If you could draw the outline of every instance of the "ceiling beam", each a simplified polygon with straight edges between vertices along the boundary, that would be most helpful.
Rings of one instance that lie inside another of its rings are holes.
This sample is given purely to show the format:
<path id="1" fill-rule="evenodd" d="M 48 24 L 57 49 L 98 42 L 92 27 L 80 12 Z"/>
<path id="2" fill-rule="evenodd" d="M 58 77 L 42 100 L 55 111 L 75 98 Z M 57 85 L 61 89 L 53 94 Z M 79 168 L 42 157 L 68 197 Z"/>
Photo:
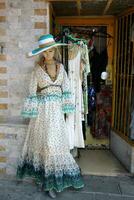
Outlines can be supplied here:
<path id="1" fill-rule="evenodd" d="M 46 0 L 46 1 L 50 2 L 54 2 L 52 3 L 57 2 L 71 2 L 76 0 Z"/>
<path id="2" fill-rule="evenodd" d="M 77 8 L 78 16 L 80 16 L 81 12 L 81 0 L 77 0 L 76 3 L 77 1 Z"/>
<path id="3" fill-rule="evenodd" d="M 113 1 L 114 0 L 108 0 L 104 10 L 103 13 L 103 15 L 105 15 L 110 7 Z"/>
<path id="4" fill-rule="evenodd" d="M 45 0 L 43 1 L 52 2 L 73 2 L 78 0 Z M 80 2 L 85 1 L 89 2 L 98 1 L 96 0 L 80 0 Z"/>

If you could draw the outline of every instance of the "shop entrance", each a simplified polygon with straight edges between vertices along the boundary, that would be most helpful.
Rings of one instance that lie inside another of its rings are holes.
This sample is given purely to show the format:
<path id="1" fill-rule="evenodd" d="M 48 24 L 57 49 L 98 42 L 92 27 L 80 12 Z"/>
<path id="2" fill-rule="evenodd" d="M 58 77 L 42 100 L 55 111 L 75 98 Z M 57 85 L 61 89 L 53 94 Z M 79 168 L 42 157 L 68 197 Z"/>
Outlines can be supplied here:
<path id="1" fill-rule="evenodd" d="M 110 128 L 109 124 L 106 131 L 106 128 L 105 128 L 101 135 L 98 130 L 98 136 L 95 130 L 97 131 L 99 127 L 98 114 L 100 110 L 98 109 L 102 109 L 100 113 L 103 114 L 103 107 L 98 106 L 93 115 L 93 116 L 89 116 L 90 120 L 94 116 L 94 118 L 92 126 L 87 125 L 86 130 L 86 137 L 85 141 L 86 149 L 78 149 L 76 158 L 82 170 L 83 174 L 111 175 L 126 174 L 127 172 L 118 160 L 113 155 L 110 150 L 110 130 L 108 130 Z M 106 69 L 109 75 L 107 80 L 100 83 L 103 90 L 106 86 L 108 88 L 109 96 L 109 100 L 107 99 L 110 103 L 110 98 L 112 99 L 112 95 L 110 96 L 112 93 L 112 87 L 114 83 L 113 80 L 114 55 L 115 30 L 115 18 L 107 16 L 108 17 L 89 17 L 91 18 L 85 17 L 57 17 L 52 13 L 51 29 L 51 33 L 56 35 L 60 32 L 65 28 L 70 28 L 72 32 L 75 32 L 82 35 L 87 31 L 91 30 L 96 30 L 100 29 L 107 34 L 112 36 L 111 40 L 107 37 L 100 37 L 96 37 L 95 44 L 99 54 L 105 48 L 107 48 L 108 60 Z M 92 84 L 92 75 L 90 72 L 88 83 L 90 87 Z M 96 96 L 98 102 L 100 99 L 99 95 L 102 90 L 100 90 Z M 112 107 L 110 107 L 111 122 L 112 120 Z M 99 120 L 103 120 L 102 119 L 101 115 L 100 116 Z M 108 133 L 106 134 L 104 133 L 105 131 Z M 104 104 L 104 108 L 106 108 Z"/>

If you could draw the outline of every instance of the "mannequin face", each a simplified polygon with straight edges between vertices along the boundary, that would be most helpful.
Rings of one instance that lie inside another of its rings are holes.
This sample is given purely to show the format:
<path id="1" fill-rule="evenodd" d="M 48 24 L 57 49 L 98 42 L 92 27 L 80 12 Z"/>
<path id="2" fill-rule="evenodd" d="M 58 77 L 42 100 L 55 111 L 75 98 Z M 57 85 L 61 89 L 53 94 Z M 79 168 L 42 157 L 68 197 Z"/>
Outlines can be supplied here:
<path id="1" fill-rule="evenodd" d="M 46 61 L 48 61 L 53 60 L 55 52 L 55 48 L 51 48 L 43 52 L 43 56 L 44 56 Z"/>

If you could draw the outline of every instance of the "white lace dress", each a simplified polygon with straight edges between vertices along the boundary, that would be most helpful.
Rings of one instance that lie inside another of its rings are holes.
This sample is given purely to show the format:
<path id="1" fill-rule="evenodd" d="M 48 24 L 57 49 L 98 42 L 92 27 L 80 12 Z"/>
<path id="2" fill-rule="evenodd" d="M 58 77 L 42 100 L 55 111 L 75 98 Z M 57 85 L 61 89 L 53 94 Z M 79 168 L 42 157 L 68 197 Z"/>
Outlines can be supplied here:
<path id="1" fill-rule="evenodd" d="M 74 147 L 83 148 L 85 147 L 83 135 L 82 126 L 83 115 L 84 111 L 83 96 L 82 89 L 82 85 L 80 77 L 80 71 L 81 55 L 81 51 L 79 50 L 75 58 L 69 60 L 68 64 L 68 75 L 70 83 L 72 94 L 72 99 L 75 106 L 76 107 L 75 112 L 72 113 L 68 116 L 66 121 L 69 134 L 69 141 L 70 149 L 73 149 Z"/>
<path id="2" fill-rule="evenodd" d="M 70 153 L 66 124 L 64 118 L 64 113 L 69 113 L 74 111 L 74 107 L 71 101 L 71 95 L 70 91 L 68 78 L 63 66 L 61 63 L 58 75 L 57 74 L 57 79 L 53 82 L 47 73 L 38 65 L 33 71 L 31 76 L 30 89 L 30 95 L 25 99 L 24 106 L 22 113 L 23 116 L 31 118 L 21 156 L 20 157 L 17 172 L 18 177 L 24 177 L 25 175 L 29 175 L 35 177 L 37 181 L 42 183 L 46 191 L 51 189 L 55 189 L 57 191 L 61 191 L 65 188 L 71 186 L 75 188 L 79 188 L 83 187 L 83 183 L 80 172 L 79 166 L 78 166 Z M 40 88 L 44 88 L 39 96 L 36 94 L 37 88 L 37 84 Z"/>

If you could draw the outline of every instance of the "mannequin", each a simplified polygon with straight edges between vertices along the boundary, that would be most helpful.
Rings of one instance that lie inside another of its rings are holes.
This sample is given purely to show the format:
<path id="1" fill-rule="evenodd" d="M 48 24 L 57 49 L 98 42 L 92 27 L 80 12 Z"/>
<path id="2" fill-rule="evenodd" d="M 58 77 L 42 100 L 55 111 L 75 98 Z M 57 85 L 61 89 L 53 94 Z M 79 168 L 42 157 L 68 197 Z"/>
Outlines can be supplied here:
<path id="1" fill-rule="evenodd" d="M 28 128 L 28 130 L 20 158 L 17 170 L 17 175 L 22 178 L 26 175 L 33 176 L 37 182 L 41 183 L 42 189 L 48 193 L 51 198 L 56 198 L 56 192 L 60 192 L 68 187 L 81 188 L 84 186 L 79 167 L 70 153 L 68 137 L 68 134 L 64 117 L 64 113 L 70 113 L 74 112 L 74 106 L 71 99 L 71 95 L 68 78 L 65 70 L 63 65 L 55 60 L 55 51 L 57 46 L 64 45 L 55 43 L 52 35 L 48 34 L 49 35 L 44 35 L 39 38 L 39 48 L 29 53 L 29 56 L 33 56 L 35 55 L 42 54 L 42 59 L 32 72 L 30 84 L 29 89 L 29 96 L 26 98 L 22 112 L 22 116 L 30 118 L 30 122 Z"/>

